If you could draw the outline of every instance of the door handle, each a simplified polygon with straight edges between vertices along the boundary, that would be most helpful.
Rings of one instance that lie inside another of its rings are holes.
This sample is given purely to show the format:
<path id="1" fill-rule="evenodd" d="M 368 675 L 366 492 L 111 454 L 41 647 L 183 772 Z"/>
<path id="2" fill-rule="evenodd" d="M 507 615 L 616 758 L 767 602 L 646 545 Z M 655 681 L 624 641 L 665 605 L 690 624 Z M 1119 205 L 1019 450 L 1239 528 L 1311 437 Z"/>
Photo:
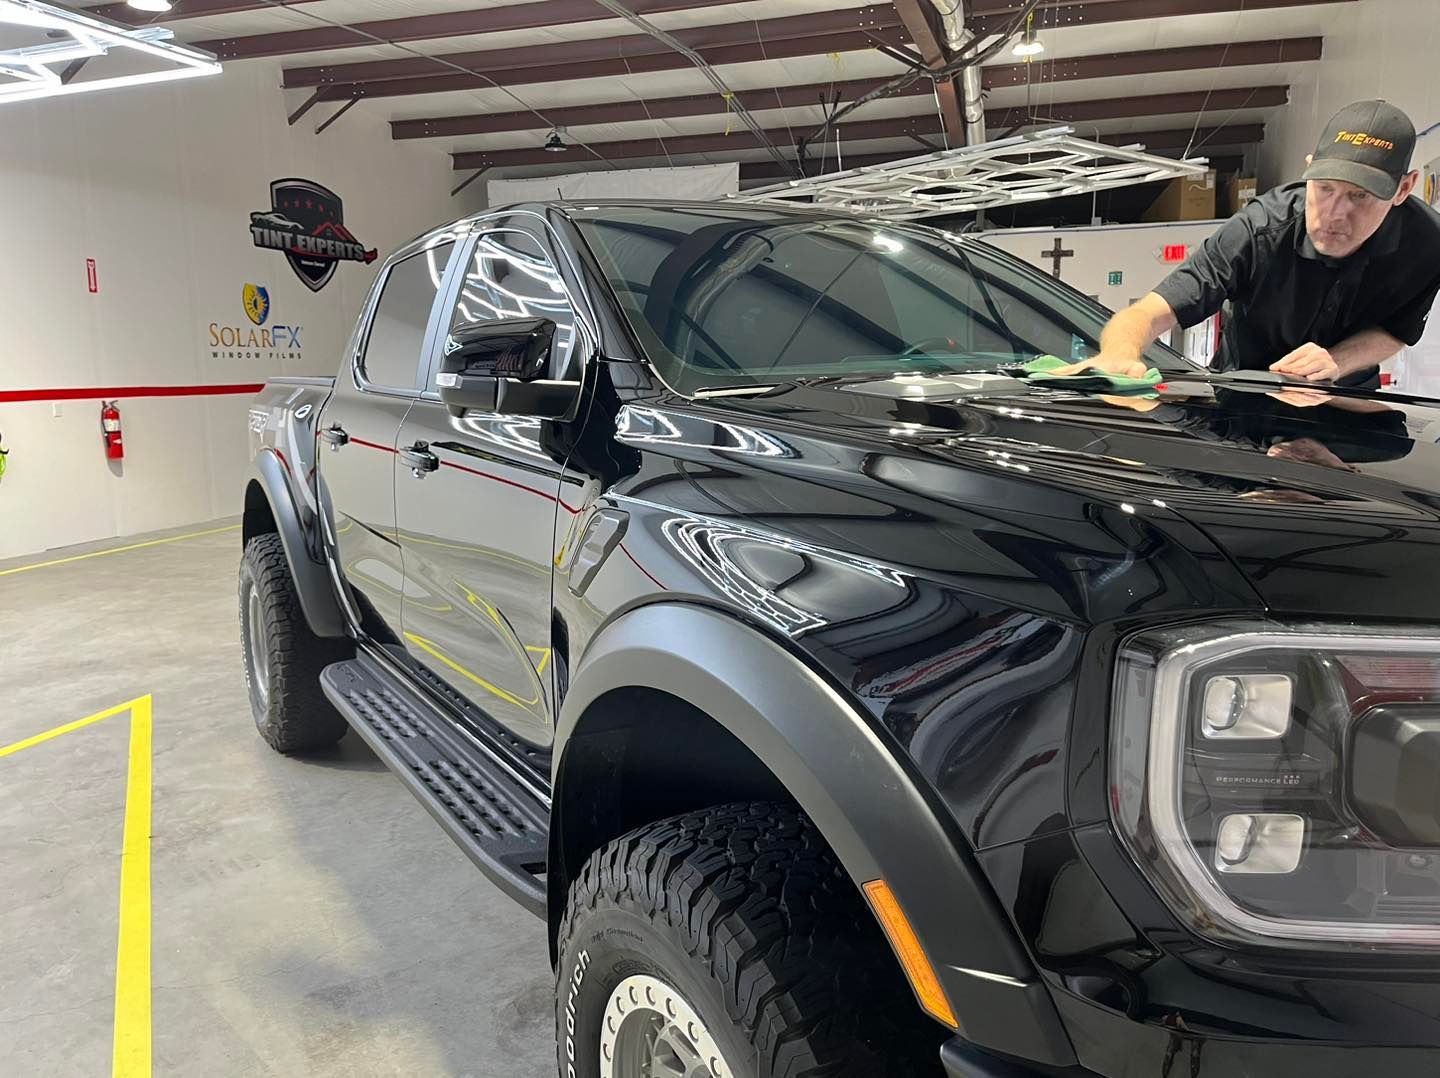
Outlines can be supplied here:
<path id="1" fill-rule="evenodd" d="M 425 473 L 437 470 L 440 464 L 438 457 L 428 451 L 428 443 L 418 440 L 413 446 L 398 449 L 398 454 L 402 462 L 410 468 L 415 478 L 423 478 Z"/>
<path id="2" fill-rule="evenodd" d="M 349 442 L 349 435 L 337 424 L 319 431 L 321 438 L 328 443 L 332 451 L 336 451 Z"/>

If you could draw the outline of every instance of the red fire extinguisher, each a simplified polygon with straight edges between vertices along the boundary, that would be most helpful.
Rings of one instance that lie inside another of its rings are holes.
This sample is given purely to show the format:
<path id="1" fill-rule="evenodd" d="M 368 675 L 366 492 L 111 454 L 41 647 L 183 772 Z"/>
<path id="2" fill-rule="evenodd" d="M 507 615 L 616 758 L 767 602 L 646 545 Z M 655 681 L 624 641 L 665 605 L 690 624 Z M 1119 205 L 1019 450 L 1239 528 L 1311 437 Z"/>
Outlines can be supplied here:
<path id="1" fill-rule="evenodd" d="M 102 402 L 101 416 L 102 432 L 107 459 L 117 460 L 124 458 L 124 449 L 122 437 L 120 413 L 114 401 Z"/>

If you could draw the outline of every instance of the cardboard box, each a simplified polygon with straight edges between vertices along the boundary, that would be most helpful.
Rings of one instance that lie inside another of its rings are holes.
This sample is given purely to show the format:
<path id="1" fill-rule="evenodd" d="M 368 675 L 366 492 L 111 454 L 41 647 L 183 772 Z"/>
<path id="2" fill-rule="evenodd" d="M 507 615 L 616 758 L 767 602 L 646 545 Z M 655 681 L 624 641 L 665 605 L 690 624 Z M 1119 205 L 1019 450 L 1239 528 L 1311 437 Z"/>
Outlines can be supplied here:
<path id="1" fill-rule="evenodd" d="M 1233 216 L 1257 196 L 1257 184 L 1254 177 L 1229 176 L 1221 186 L 1219 203 L 1217 207 L 1220 217 Z"/>
<path id="2" fill-rule="evenodd" d="M 1142 221 L 1149 223 L 1176 221 L 1210 220 L 1216 217 L 1216 171 L 1208 170 L 1204 175 L 1193 177 L 1178 177 L 1169 182 L 1155 201 L 1142 217 Z"/>

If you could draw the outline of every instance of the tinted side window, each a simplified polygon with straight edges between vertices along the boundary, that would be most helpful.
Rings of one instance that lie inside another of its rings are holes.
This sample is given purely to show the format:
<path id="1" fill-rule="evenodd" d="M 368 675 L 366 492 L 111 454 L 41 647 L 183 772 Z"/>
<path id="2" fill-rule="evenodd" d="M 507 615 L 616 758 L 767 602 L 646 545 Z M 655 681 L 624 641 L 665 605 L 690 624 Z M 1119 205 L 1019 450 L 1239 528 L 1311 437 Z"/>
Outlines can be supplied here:
<path id="1" fill-rule="evenodd" d="M 449 325 L 451 331 L 465 323 L 545 317 L 556 323 L 551 369 L 551 377 L 560 377 L 566 372 L 575 341 L 574 328 L 575 316 L 558 271 L 534 237 L 524 232 L 506 230 L 485 233 L 478 238 L 458 294 Z"/>
<path id="2" fill-rule="evenodd" d="M 445 243 L 401 260 L 389 269 L 371 324 L 361 359 L 361 373 L 365 381 L 381 387 L 413 390 L 417 385 L 419 367 L 429 316 L 454 244 Z"/>

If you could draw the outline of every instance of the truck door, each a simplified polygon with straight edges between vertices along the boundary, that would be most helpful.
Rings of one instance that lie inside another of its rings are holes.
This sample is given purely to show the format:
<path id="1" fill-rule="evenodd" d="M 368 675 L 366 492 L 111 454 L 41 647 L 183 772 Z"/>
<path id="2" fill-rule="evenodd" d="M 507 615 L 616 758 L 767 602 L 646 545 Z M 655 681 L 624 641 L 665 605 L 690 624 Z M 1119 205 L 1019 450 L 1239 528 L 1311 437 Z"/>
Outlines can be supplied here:
<path id="1" fill-rule="evenodd" d="M 543 748 L 551 742 L 551 584 L 555 515 L 568 511 L 558 499 L 563 460 L 548 447 L 543 419 L 470 411 L 457 418 L 428 390 L 417 399 L 401 426 L 397 447 L 402 459 L 396 482 L 397 515 L 405 568 L 403 639 L 412 659 L 524 741 Z M 493 225 L 471 239 L 452 287 L 451 310 L 442 313 L 442 335 L 461 323 L 520 317 L 547 317 L 557 322 L 551 377 L 561 377 L 577 348 L 574 307 L 539 225 L 534 232 Z"/>
<path id="2" fill-rule="evenodd" d="M 320 440 L 317 457 L 320 480 L 327 492 L 321 503 L 331 506 L 336 548 L 342 574 L 365 618 L 367 631 L 383 644 L 398 642 L 403 584 L 400 547 L 395 532 L 396 439 L 400 425 L 415 399 L 429 358 L 431 315 L 455 242 L 448 237 L 438 242 L 431 238 L 389 263 L 378 280 L 350 352 L 317 425 Z"/>

